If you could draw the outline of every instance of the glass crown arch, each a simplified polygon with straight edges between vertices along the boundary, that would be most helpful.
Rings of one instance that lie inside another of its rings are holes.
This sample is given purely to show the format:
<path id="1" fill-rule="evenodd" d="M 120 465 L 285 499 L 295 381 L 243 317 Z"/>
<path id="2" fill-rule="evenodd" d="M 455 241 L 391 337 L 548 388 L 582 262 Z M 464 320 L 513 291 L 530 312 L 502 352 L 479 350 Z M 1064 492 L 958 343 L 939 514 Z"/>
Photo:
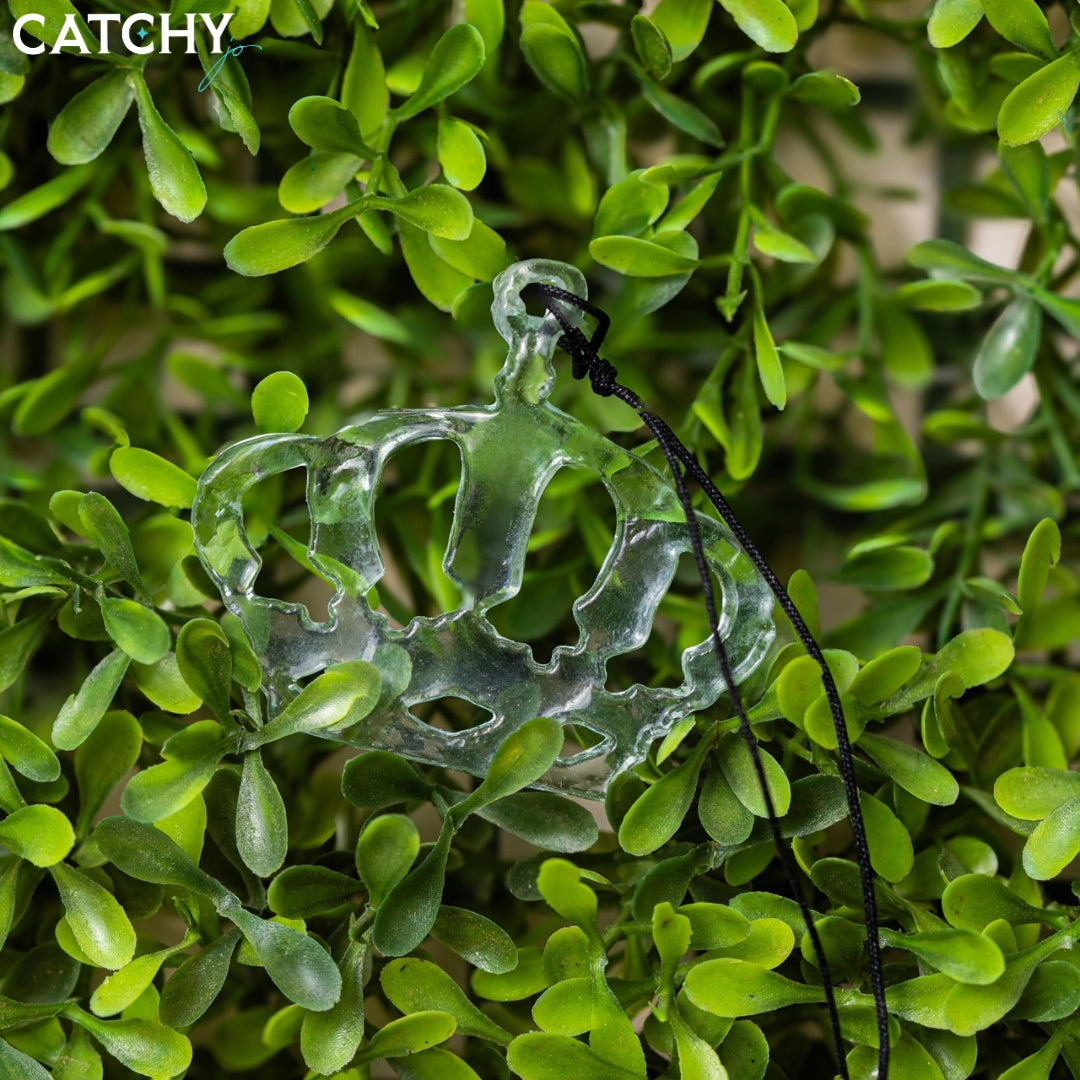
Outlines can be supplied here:
<path id="1" fill-rule="evenodd" d="M 510 347 L 490 405 L 384 411 L 327 437 L 265 434 L 226 448 L 202 477 L 192 512 L 198 555 L 259 656 L 270 716 L 296 694 L 299 680 L 345 660 L 366 659 L 379 665 L 385 682 L 381 700 L 370 716 L 334 734 L 335 739 L 482 776 L 501 741 L 522 723 L 541 715 L 593 731 L 599 741 L 555 765 L 536 787 L 601 799 L 611 778 L 645 758 L 650 744 L 684 718 L 711 705 L 726 691 L 711 639 L 689 648 L 682 657 L 683 684 L 672 688 L 636 685 L 619 693 L 605 689 L 607 661 L 642 647 L 682 554 L 690 550 L 689 535 L 672 481 L 650 465 L 547 401 L 556 374 L 551 360 L 562 332 L 553 316 L 530 316 L 519 294 L 530 282 L 546 282 L 585 297 L 586 283 L 575 267 L 543 259 L 515 263 L 494 280 L 493 322 Z M 616 506 L 616 528 L 612 546 L 592 586 L 572 604 L 580 639 L 555 649 L 548 664 L 537 664 L 529 645 L 500 635 L 486 614 L 520 590 L 528 542 L 540 497 L 557 470 L 566 467 L 587 469 L 598 475 Z M 452 443 L 461 456 L 462 472 L 443 569 L 461 590 L 461 607 L 432 617 L 417 616 L 398 630 L 366 597 L 385 572 L 375 529 L 374 499 L 389 457 L 405 446 L 432 439 Z M 313 622 L 304 605 L 256 595 L 255 587 L 261 561 L 244 530 L 243 493 L 265 477 L 297 467 L 306 468 L 310 562 L 336 587 L 326 623 Z M 770 590 L 722 523 L 698 514 L 707 560 L 719 587 L 720 627 L 736 681 L 743 682 L 766 658 L 775 635 Z M 462 698 L 491 713 L 490 720 L 467 730 L 449 733 L 422 722 L 410 711 L 414 705 L 447 697 Z"/>

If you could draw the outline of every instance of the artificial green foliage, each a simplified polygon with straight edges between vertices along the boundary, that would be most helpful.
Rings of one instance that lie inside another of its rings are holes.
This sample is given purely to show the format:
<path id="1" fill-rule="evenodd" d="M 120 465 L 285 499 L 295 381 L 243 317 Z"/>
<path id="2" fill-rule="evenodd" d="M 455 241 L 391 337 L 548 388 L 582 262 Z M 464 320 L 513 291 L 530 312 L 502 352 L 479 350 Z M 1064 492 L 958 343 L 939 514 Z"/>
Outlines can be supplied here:
<path id="1" fill-rule="evenodd" d="M 485 779 L 349 748 L 349 730 L 403 683 L 392 658 L 345 658 L 285 694 L 264 694 L 260 659 L 198 561 L 190 514 L 199 476 L 221 448 L 261 432 L 328 434 L 374 409 L 487 402 L 505 348 L 490 326 L 491 280 L 517 258 L 547 257 L 579 265 L 613 324 L 605 348 L 626 383 L 676 427 L 732 502 L 822 644 L 845 706 L 882 925 L 893 1080 L 1080 1078 L 1080 904 L 1073 879 L 1080 848 L 1080 596 L 1074 504 L 1080 491 L 1075 107 L 1080 77 L 1080 16 L 1071 1 L 945 0 L 901 6 L 882 0 L 630 0 L 235 0 L 229 34 L 248 48 L 222 59 L 200 31 L 197 53 L 131 54 L 114 40 L 109 53 L 24 55 L 11 38 L 15 17 L 42 13 L 23 33 L 51 47 L 69 15 L 95 49 L 98 38 L 68 0 L 8 0 L 0 27 L 0 901 L 0 1076 L 22 1080 L 255 1076 L 425 1080 L 775 1080 L 836 1075 L 818 954 L 780 872 L 753 763 L 727 702 L 678 724 L 594 806 L 530 788 L 582 733 L 538 717 L 505 742 Z M 781 832 L 795 856 L 833 979 L 850 1075 L 871 1077 L 877 1057 L 860 883 L 821 673 L 781 618 L 773 661 L 744 690 Z M 565 469 L 549 485 L 537 514 L 521 593 L 488 612 L 500 631 L 546 657 L 578 636 L 570 606 L 589 589 L 612 544 L 610 501 L 593 478 Z M 370 601 L 401 624 L 460 606 L 443 561 L 461 469 L 442 442 L 392 458 L 376 500 L 376 525 L 388 569 Z M 313 556 L 302 469 L 254 485 L 244 502 L 244 529 L 262 561 L 258 588 L 326 621 L 328 568 Z M 883 108 L 942 160 L 938 219 L 889 264 L 857 158 L 876 153 Z M 682 565 L 642 650 L 609 665 L 608 689 L 678 683 L 682 650 L 708 636 L 700 588 Z M 621 403 L 595 398 L 563 368 L 552 394 L 558 405 L 663 465 Z M 418 719 L 463 733 L 484 718 L 453 699 L 416 705 Z M 902 57 L 886 80 L 845 64 L 865 47 Z M 976 227 L 1005 220 L 1022 246 L 976 243 Z M 172 4 L 173 18 L 227 5 Z"/>

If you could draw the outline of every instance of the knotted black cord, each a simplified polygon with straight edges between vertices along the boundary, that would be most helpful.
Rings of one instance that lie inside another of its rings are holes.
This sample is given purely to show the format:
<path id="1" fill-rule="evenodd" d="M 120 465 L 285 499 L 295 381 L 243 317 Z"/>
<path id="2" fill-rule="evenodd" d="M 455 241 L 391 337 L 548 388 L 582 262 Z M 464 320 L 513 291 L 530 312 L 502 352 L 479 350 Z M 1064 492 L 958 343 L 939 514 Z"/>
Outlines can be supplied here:
<path id="1" fill-rule="evenodd" d="M 858 860 L 867 929 L 868 954 L 879 1041 L 877 1078 L 887 1080 L 889 1060 L 889 1035 L 872 868 L 854 772 L 851 749 L 838 690 L 820 649 L 780 580 L 765 561 L 715 484 L 664 420 L 647 411 L 636 394 L 616 382 L 617 370 L 597 354 L 611 322 L 607 314 L 587 301 L 556 286 L 534 282 L 522 289 L 522 298 L 537 295 L 564 331 L 558 344 L 571 356 L 574 378 L 589 378 L 592 390 L 600 396 L 615 396 L 635 410 L 654 436 L 669 465 L 684 514 L 701 581 L 713 643 L 725 683 L 751 756 L 765 805 L 770 830 L 790 888 L 799 905 L 821 972 L 841 1078 L 849 1080 L 836 1002 L 825 953 L 805 896 L 798 882 L 793 854 L 783 840 L 756 739 L 731 671 L 729 660 L 720 634 L 714 592 L 685 476 L 689 474 L 699 485 L 771 589 L 807 651 L 821 668 L 823 685 L 836 730 L 841 771 Z M 593 316 L 598 325 L 589 339 L 553 301 L 562 301 Z"/>

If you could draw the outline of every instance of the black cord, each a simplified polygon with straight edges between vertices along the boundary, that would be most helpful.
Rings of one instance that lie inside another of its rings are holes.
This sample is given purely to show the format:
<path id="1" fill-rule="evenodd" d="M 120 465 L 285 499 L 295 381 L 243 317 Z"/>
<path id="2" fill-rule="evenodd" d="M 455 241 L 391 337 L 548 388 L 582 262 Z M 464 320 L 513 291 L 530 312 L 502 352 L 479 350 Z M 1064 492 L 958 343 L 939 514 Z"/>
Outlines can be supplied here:
<path id="1" fill-rule="evenodd" d="M 693 477 L 772 590 L 808 653 L 821 668 L 823 684 L 836 730 L 840 766 L 859 865 L 867 931 L 867 945 L 879 1040 L 877 1078 L 887 1080 L 890 1045 L 873 877 L 848 734 L 839 693 L 821 650 L 781 582 L 762 556 L 715 484 L 664 420 L 647 411 L 638 396 L 617 382 L 617 370 L 597 354 L 611 323 L 607 314 L 586 300 L 553 285 L 532 282 L 521 291 L 522 298 L 538 297 L 564 331 L 558 344 L 570 355 L 575 379 L 589 378 L 592 390 L 600 396 L 615 396 L 635 410 L 654 436 L 669 465 L 684 514 L 704 594 L 712 640 L 725 684 L 751 755 L 765 805 L 769 826 L 790 888 L 799 905 L 821 972 L 841 1078 L 849 1080 L 836 1002 L 825 953 L 807 901 L 798 882 L 793 854 L 783 840 L 756 739 L 749 721 L 720 635 L 715 596 L 685 476 Z M 558 301 L 589 314 L 598 322 L 591 339 L 572 323 Z"/>

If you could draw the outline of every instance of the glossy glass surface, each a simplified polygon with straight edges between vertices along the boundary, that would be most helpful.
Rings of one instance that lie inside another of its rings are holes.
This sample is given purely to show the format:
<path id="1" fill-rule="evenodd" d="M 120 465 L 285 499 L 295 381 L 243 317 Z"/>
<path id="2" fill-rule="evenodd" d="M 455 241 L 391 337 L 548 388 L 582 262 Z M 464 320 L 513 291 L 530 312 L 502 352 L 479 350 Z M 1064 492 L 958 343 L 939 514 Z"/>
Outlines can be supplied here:
<path id="1" fill-rule="evenodd" d="M 670 478 L 546 401 L 555 376 L 552 358 L 560 332 L 554 318 L 528 315 L 518 293 L 530 281 L 547 281 L 585 297 L 587 288 L 579 271 L 563 263 L 535 260 L 516 264 L 495 279 L 493 318 L 510 348 L 490 406 L 386 411 L 328 437 L 271 434 L 244 441 L 223 452 L 201 480 L 193 512 L 199 555 L 230 610 L 238 616 L 262 664 L 271 715 L 296 693 L 297 681 L 340 661 L 369 658 L 381 666 L 386 686 L 378 709 L 346 734 L 356 746 L 392 750 L 413 759 L 482 775 L 501 740 L 522 722 L 543 715 L 593 731 L 599 742 L 557 763 L 538 787 L 599 798 L 612 777 L 644 758 L 650 744 L 680 720 L 714 703 L 725 690 L 711 642 L 703 642 L 683 653 L 683 684 L 672 688 L 633 687 L 617 694 L 604 689 L 607 660 L 641 648 L 690 538 Z M 556 648 L 548 664 L 537 664 L 528 645 L 499 635 L 485 615 L 520 589 L 527 545 L 539 499 L 556 471 L 568 466 L 598 473 L 616 508 L 615 541 L 594 583 L 572 606 L 580 634 L 577 644 Z M 462 477 L 444 569 L 462 590 L 463 606 L 433 618 L 417 617 L 400 630 L 367 604 L 366 594 L 385 572 L 374 526 L 374 495 L 387 460 L 405 445 L 442 439 L 461 456 Z M 307 469 L 311 562 L 336 588 L 328 622 L 314 623 L 305 607 L 254 594 L 261 561 L 245 534 L 242 503 L 245 491 L 262 478 L 300 465 Z M 707 557 L 721 588 L 721 630 L 737 681 L 745 679 L 766 657 L 774 636 L 771 593 L 723 525 L 699 514 Z M 448 696 L 463 698 L 491 712 L 490 721 L 465 731 L 449 733 L 419 721 L 410 707 Z"/>

